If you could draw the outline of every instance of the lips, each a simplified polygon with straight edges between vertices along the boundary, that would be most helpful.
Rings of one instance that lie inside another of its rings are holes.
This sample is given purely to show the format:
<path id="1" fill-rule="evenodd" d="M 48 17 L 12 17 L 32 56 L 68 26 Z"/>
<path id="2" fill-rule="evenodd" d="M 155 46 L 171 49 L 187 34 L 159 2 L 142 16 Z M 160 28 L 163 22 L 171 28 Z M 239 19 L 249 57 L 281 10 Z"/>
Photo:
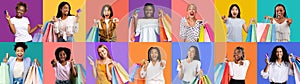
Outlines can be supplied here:
<path id="1" fill-rule="evenodd" d="M 193 16 L 194 16 L 194 12 L 191 12 L 190 15 Z"/>

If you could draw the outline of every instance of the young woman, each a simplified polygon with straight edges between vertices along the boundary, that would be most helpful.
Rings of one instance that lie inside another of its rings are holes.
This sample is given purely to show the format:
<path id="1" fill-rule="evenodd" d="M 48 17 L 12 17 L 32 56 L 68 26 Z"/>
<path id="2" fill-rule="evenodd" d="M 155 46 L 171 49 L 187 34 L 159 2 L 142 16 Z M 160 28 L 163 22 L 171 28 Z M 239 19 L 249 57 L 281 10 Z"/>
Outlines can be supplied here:
<path id="1" fill-rule="evenodd" d="M 96 83 L 99 84 L 111 84 L 112 82 L 111 83 L 112 77 L 111 70 L 112 66 L 116 63 L 112 60 L 109 50 L 108 52 L 108 48 L 105 45 L 101 44 L 103 45 L 99 45 L 97 49 L 99 57 L 100 57 L 100 59 L 96 60 L 96 64 L 92 61 L 90 61 L 91 66 L 92 64 L 93 70 L 93 76 L 97 79 Z"/>
<path id="2" fill-rule="evenodd" d="M 139 36 L 140 35 L 139 41 L 142 42 L 157 42 L 158 40 L 157 35 L 159 35 L 159 22 L 158 22 L 159 20 L 154 18 L 155 7 L 154 6 L 152 3 L 146 3 L 144 6 L 144 17 L 141 19 L 136 18 L 138 17 L 138 13 L 136 11 L 134 14 L 134 21 L 135 27 L 134 32 L 135 30 L 135 36 Z M 159 16 L 163 15 L 162 14 L 162 10 L 159 11 Z"/>
<path id="3" fill-rule="evenodd" d="M 116 29 L 118 25 L 119 20 L 117 18 L 113 18 L 112 20 L 113 15 L 113 11 L 111 6 L 109 5 L 104 5 L 102 9 L 101 14 L 102 17 L 99 22 L 97 26 L 98 26 L 99 30 L 100 42 L 116 42 L 117 40 L 117 36 Z"/>
<path id="4" fill-rule="evenodd" d="M 286 83 L 288 80 L 288 75 L 293 75 L 293 64 L 291 60 L 291 59 L 293 56 L 291 55 L 289 56 L 286 49 L 282 46 L 278 45 L 280 46 L 276 46 L 272 51 L 271 57 L 269 62 L 268 56 L 265 61 L 267 65 L 266 66 L 261 72 L 262 77 L 266 79 L 268 78 L 270 82 L 270 84 L 286 84 Z"/>
<path id="5" fill-rule="evenodd" d="M 200 57 L 199 55 L 199 51 L 197 47 L 195 46 L 191 46 L 188 51 L 188 55 L 187 55 L 186 59 L 184 59 L 178 64 L 177 69 L 178 73 L 178 77 L 182 80 L 182 84 L 191 84 L 194 80 L 195 78 L 199 76 L 200 78 L 203 74 L 203 73 L 200 67 L 201 67 Z"/>
<path id="6" fill-rule="evenodd" d="M 24 84 L 26 76 L 31 65 L 33 65 L 33 63 L 32 63 L 30 58 L 28 57 L 24 58 L 24 56 L 25 52 L 28 47 L 25 43 L 21 42 L 18 42 L 14 47 L 15 52 L 16 56 L 17 57 L 12 57 L 8 58 L 7 64 L 8 64 L 10 68 L 9 67 L 10 80 L 10 84 Z M 39 61 L 38 63 L 37 59 L 34 59 L 34 63 L 38 64 L 36 65 L 39 66 L 40 66 Z M 4 58 L 4 60 L 7 60 L 7 58 Z"/>
<path id="7" fill-rule="evenodd" d="M 142 67 L 142 71 L 141 69 L 140 74 L 142 78 L 146 78 L 146 84 L 165 84 L 164 73 L 163 74 L 166 65 L 166 61 L 164 60 L 162 60 L 161 53 L 158 47 L 150 47 L 150 49 L 148 51 L 148 59 Z"/>
<path id="8" fill-rule="evenodd" d="M 55 84 L 71 84 L 70 76 L 73 75 L 75 77 L 77 77 L 77 73 L 75 68 L 73 60 L 69 61 L 70 59 L 71 54 L 71 50 L 68 48 L 64 47 L 60 47 L 56 49 L 55 54 L 55 58 L 57 59 L 53 59 L 51 62 L 52 65 L 55 71 L 56 76 L 56 80 Z"/>
<path id="9" fill-rule="evenodd" d="M 243 38 L 242 40 L 242 30 L 245 30 L 243 31 L 248 32 L 248 28 L 245 23 L 244 19 L 241 18 L 241 12 L 239 6 L 236 4 L 232 4 L 230 7 L 228 17 L 224 16 L 226 15 L 222 16 L 222 18 L 223 20 L 226 25 L 227 29 L 227 42 L 242 42 Z M 252 19 L 251 22 L 254 22 L 254 19 Z"/>
<path id="10" fill-rule="evenodd" d="M 245 59 L 245 55 L 244 48 L 242 47 L 236 47 L 234 51 L 234 57 L 233 55 L 234 59 L 233 62 L 230 62 L 228 63 L 230 72 L 231 79 L 229 83 L 230 84 L 245 84 L 245 80 L 247 73 L 248 68 L 250 64 L 249 60 L 247 60 Z"/>
<path id="11" fill-rule="evenodd" d="M 266 19 L 270 19 L 270 21 L 271 23 L 277 25 L 275 26 L 276 28 L 276 41 L 279 42 L 289 42 L 290 40 L 290 26 L 292 23 L 292 19 L 290 18 L 288 18 L 285 7 L 283 4 L 277 4 L 274 9 L 274 13 L 273 17 L 267 16 L 265 16 Z"/>
<path id="12" fill-rule="evenodd" d="M 70 14 L 71 8 L 70 4 L 67 2 L 61 2 L 58 7 L 58 11 L 56 17 L 53 17 L 54 22 L 54 26 L 53 30 L 58 34 L 58 42 L 74 42 L 74 39 L 73 34 L 78 32 L 79 26 L 78 22 L 79 18 L 79 16 L 78 12 L 76 16 L 74 16 Z"/>
<path id="13" fill-rule="evenodd" d="M 189 4 L 187 8 L 187 16 L 182 18 L 180 24 L 180 38 L 183 39 L 184 42 L 197 42 L 199 37 L 199 33 L 201 24 L 201 22 L 196 19 L 197 9 L 197 7 L 193 4 Z"/>
<path id="14" fill-rule="evenodd" d="M 15 36 L 15 42 L 31 42 L 32 40 L 32 36 L 29 34 L 31 34 L 39 28 L 42 28 L 42 25 L 40 24 L 36 25 L 35 27 L 31 29 L 30 24 L 30 22 L 28 18 L 23 15 L 28 11 L 28 9 L 26 3 L 20 2 L 16 5 L 16 16 L 12 18 L 10 18 L 10 16 L 8 12 L 9 11 L 5 11 L 6 13 L 6 17 L 9 27 L 11 31 Z"/>

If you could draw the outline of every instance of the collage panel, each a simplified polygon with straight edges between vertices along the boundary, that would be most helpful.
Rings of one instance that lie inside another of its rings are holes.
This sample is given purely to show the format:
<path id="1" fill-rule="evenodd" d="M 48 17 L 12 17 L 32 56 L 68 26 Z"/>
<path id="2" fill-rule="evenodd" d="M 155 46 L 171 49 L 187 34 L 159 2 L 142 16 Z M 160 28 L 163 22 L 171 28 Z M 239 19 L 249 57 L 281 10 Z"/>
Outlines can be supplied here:
<path id="1" fill-rule="evenodd" d="M 146 43 L 142 42 L 144 43 L 129 43 L 129 64 L 130 70 L 129 70 L 131 82 L 128 84 L 156 84 L 154 83 L 161 84 L 171 84 L 171 77 L 172 71 L 171 73 L 172 61 L 172 56 L 171 43 Z"/>
<path id="2" fill-rule="evenodd" d="M 87 79 L 86 83 L 89 84 L 113 84 L 118 83 L 116 84 L 121 84 L 121 83 L 117 81 L 120 80 L 119 78 L 123 77 L 125 79 L 122 79 L 122 83 L 125 82 L 125 83 L 129 81 L 128 78 L 128 48 L 128 44 L 124 42 L 113 43 L 105 42 L 97 43 L 87 43 L 87 50 L 86 57 L 87 71 L 87 75 L 86 79 Z M 120 77 L 113 75 L 116 74 L 120 75 Z"/>
<path id="3" fill-rule="evenodd" d="M 86 67 L 85 69 L 86 63 L 86 58 L 85 53 L 86 43 L 74 43 L 68 42 L 64 43 L 60 43 L 46 42 L 48 43 L 44 43 L 44 59 L 43 59 L 45 63 L 44 66 L 45 71 L 44 72 L 44 79 L 44 84 L 57 84 L 66 83 L 68 84 L 85 83 L 85 78 L 86 71 L 85 73 Z"/>
<path id="4" fill-rule="evenodd" d="M 222 83 L 226 83 L 241 84 L 245 83 L 252 84 L 256 84 L 257 82 L 257 72 L 256 74 L 257 68 L 257 44 L 255 43 L 223 43 L 219 42 L 221 43 L 215 43 L 215 54 L 214 60 L 215 58 L 214 65 L 215 65 L 214 72 L 215 77 L 214 82 L 215 84 Z"/>
<path id="5" fill-rule="evenodd" d="M 214 84 L 214 71 L 213 73 L 214 65 L 213 67 L 214 59 L 214 51 L 213 53 L 214 48 L 213 43 L 188 43 L 174 42 L 176 43 L 172 43 L 172 83 L 175 84 L 194 84 L 200 82 L 205 82 L 209 83 Z"/>

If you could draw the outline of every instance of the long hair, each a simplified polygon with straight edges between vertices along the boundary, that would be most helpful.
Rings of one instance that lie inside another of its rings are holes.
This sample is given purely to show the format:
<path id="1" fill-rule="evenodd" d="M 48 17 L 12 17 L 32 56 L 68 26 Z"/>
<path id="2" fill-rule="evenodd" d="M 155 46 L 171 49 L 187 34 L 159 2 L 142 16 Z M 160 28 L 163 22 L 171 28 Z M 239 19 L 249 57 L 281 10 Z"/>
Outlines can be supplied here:
<path id="1" fill-rule="evenodd" d="M 288 63 L 289 63 L 289 57 L 287 51 L 283 46 L 279 45 L 280 46 L 275 46 L 277 47 L 273 48 L 270 60 L 270 62 L 274 62 L 275 63 L 278 58 L 276 55 L 276 52 L 278 48 L 282 49 L 283 54 L 282 59 L 283 62 Z"/>
<path id="2" fill-rule="evenodd" d="M 193 45 L 194 46 L 192 46 L 188 49 L 193 48 L 195 49 L 195 55 L 193 59 L 193 60 L 197 60 L 200 61 L 200 56 L 198 47 L 197 47 Z M 185 57 L 188 58 L 188 57 L 189 56 Z"/>
<path id="3" fill-rule="evenodd" d="M 101 57 L 99 52 L 98 51 L 99 48 L 104 48 L 107 52 L 107 57 L 110 59 L 112 59 L 109 51 L 106 45 L 102 44 L 98 46 L 97 51 L 100 58 L 100 59 L 104 59 L 105 58 Z"/>
<path id="4" fill-rule="evenodd" d="M 111 13 L 109 17 L 110 19 L 113 15 L 113 11 L 111 6 L 107 4 L 103 6 L 101 11 L 101 15 L 104 19 L 105 15 L 104 17 L 104 10 L 107 6 L 108 9 Z"/>
<path id="5" fill-rule="evenodd" d="M 72 16 L 74 15 L 70 14 L 71 8 L 70 4 L 67 2 L 61 2 L 58 7 L 58 11 L 56 17 L 57 18 L 59 18 L 63 16 L 63 14 L 61 10 L 63 6 L 68 5 L 69 7 L 69 9 L 68 16 Z"/>
<path id="6" fill-rule="evenodd" d="M 238 11 L 238 13 L 237 18 L 241 18 L 240 17 L 241 12 L 239 6 L 236 4 L 232 4 L 230 7 L 228 17 L 232 17 L 231 10 L 234 8 L 232 7 L 237 7 Z"/>
<path id="7" fill-rule="evenodd" d="M 274 9 L 274 13 L 273 18 L 276 18 L 277 17 L 276 12 L 276 7 L 281 6 L 282 6 L 285 12 L 284 13 L 284 17 L 288 18 L 287 17 L 287 15 L 285 7 L 283 4 L 277 4 Z"/>

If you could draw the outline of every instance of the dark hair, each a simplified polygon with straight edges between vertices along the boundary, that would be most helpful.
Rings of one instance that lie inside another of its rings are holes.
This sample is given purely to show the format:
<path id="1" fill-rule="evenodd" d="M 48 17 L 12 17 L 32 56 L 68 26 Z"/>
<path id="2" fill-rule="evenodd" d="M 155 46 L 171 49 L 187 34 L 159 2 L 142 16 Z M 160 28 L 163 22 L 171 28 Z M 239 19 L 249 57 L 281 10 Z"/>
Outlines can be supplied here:
<path id="1" fill-rule="evenodd" d="M 284 13 L 284 17 L 288 18 L 287 17 L 287 15 L 285 7 L 283 4 L 277 4 L 274 9 L 274 13 L 273 18 L 276 18 L 277 14 L 276 16 L 276 7 L 281 6 L 282 6 L 285 12 Z"/>
<path id="2" fill-rule="evenodd" d="M 22 6 L 26 9 L 25 10 L 24 12 L 27 12 L 28 9 L 26 3 L 22 2 L 18 2 L 15 8 L 16 10 L 20 9 L 18 8 Z"/>
<path id="3" fill-rule="evenodd" d="M 18 47 L 22 47 L 24 50 L 24 51 L 29 47 L 23 42 L 17 42 L 14 46 L 14 48 L 15 52 Z"/>
<path id="4" fill-rule="evenodd" d="M 58 7 L 58 11 L 56 17 L 57 18 L 59 18 L 63 16 L 63 15 L 61 10 L 63 6 L 68 5 L 69 7 L 69 11 L 68 16 L 72 16 L 74 15 L 70 14 L 71 8 L 70 4 L 67 2 L 61 2 Z"/>
<path id="5" fill-rule="evenodd" d="M 283 46 L 279 45 L 280 46 L 275 46 L 277 47 L 273 48 L 270 60 L 270 62 L 274 62 L 275 63 L 278 58 L 276 55 L 277 49 L 280 48 L 281 48 L 283 53 L 282 60 L 283 62 L 288 63 L 289 63 L 289 57 L 287 51 Z"/>
<path id="6" fill-rule="evenodd" d="M 233 4 L 230 6 L 229 13 L 228 17 L 232 17 L 231 10 L 234 8 L 232 7 L 237 7 L 238 11 L 238 13 L 237 18 L 241 18 L 240 17 L 241 12 L 239 6 L 237 4 Z"/>
<path id="7" fill-rule="evenodd" d="M 100 58 L 100 59 L 104 59 L 105 58 L 101 57 L 98 51 L 99 48 L 104 48 L 107 52 L 107 54 L 108 58 L 112 59 L 109 51 L 106 45 L 102 44 L 98 46 L 97 51 Z"/>
<path id="8" fill-rule="evenodd" d="M 104 18 L 105 17 L 103 13 L 104 13 L 104 9 L 107 7 L 109 10 L 110 12 L 111 10 L 111 13 L 109 17 L 110 19 L 113 15 L 113 11 L 111 6 L 107 4 L 102 7 L 101 16 Z"/>
<path id="9" fill-rule="evenodd" d="M 193 45 L 192 47 L 191 45 L 189 49 L 192 48 L 196 49 L 195 50 L 195 55 L 193 59 L 193 60 L 197 60 L 200 61 L 200 56 L 198 47 L 197 47 Z M 189 56 L 185 57 L 188 58 L 188 57 Z"/>
<path id="10" fill-rule="evenodd" d="M 150 55 L 151 54 L 151 50 L 156 49 L 158 53 L 158 57 L 157 57 L 160 62 L 161 60 L 161 55 L 160 51 L 158 47 L 150 47 L 150 49 L 148 51 L 148 60 L 149 62 L 153 60 L 152 59 Z"/>
<path id="11" fill-rule="evenodd" d="M 146 7 L 147 6 L 151 6 L 152 7 L 154 12 L 153 13 L 155 12 L 155 9 L 154 4 L 150 3 L 146 3 L 144 6 L 143 10 L 144 8 L 144 12 Z M 155 14 L 153 14 L 153 15 L 154 15 Z"/>
<path id="12" fill-rule="evenodd" d="M 237 53 L 235 52 L 236 50 L 240 50 L 242 53 L 241 61 L 242 60 L 246 59 L 245 58 L 245 56 L 244 52 L 245 52 L 243 47 L 239 46 L 235 48 L 234 52 L 235 55 Z"/>
<path id="13" fill-rule="evenodd" d="M 70 60 L 71 50 L 68 48 L 64 47 L 60 47 L 56 49 L 55 54 L 56 60 L 60 61 L 59 54 L 62 50 L 63 51 L 66 53 L 67 57 L 66 56 L 66 61 L 69 60 Z"/>

